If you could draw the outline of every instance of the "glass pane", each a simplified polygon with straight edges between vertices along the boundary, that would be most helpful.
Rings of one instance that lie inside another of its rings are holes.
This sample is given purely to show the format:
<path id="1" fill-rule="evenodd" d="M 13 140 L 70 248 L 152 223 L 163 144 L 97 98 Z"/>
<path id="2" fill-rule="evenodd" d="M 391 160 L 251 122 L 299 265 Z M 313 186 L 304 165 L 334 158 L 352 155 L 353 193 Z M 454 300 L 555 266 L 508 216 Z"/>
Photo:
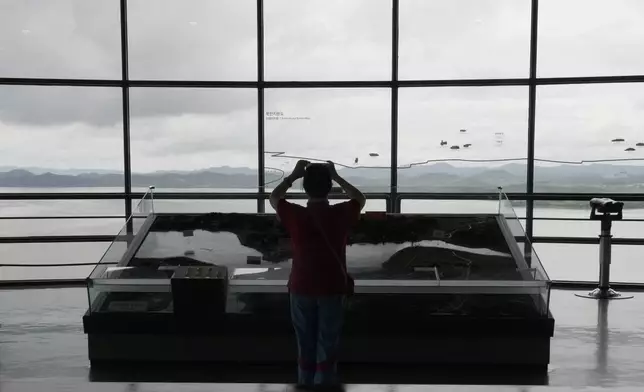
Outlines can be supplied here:
<path id="1" fill-rule="evenodd" d="M 598 282 L 599 274 L 599 245 L 577 244 L 556 244 L 536 243 L 535 247 L 552 280 L 569 280 Z M 641 262 L 642 246 L 634 245 L 612 245 L 611 282 L 644 283 L 644 269 Z"/>
<path id="2" fill-rule="evenodd" d="M 527 87 L 466 87 L 446 88 L 410 88 L 400 89 L 399 105 L 399 178 L 398 183 L 399 191 L 466 192 L 495 192 L 501 185 L 506 192 L 524 192 L 526 185 L 527 131 Z"/>
<path id="3" fill-rule="evenodd" d="M 75 279 L 84 279 L 88 277 L 91 272 L 93 267 L 84 265 L 82 266 L 55 267 L 3 267 L 0 271 L 0 281 L 7 280 L 7 281 L 18 280 L 52 280 Z"/>
<path id="4" fill-rule="evenodd" d="M 534 236 L 585 237 L 597 238 L 600 233 L 600 222 L 589 219 L 590 211 L 589 202 L 561 201 L 536 201 L 534 215 L 538 218 L 567 218 L 584 219 L 583 221 L 543 220 L 534 220 Z M 644 222 L 630 221 L 614 221 L 612 228 L 612 235 L 617 238 L 641 238 L 644 231 Z M 623 211 L 624 219 L 644 219 L 644 208 L 642 203 L 627 202 Z"/>
<path id="5" fill-rule="evenodd" d="M 0 192 L 28 193 L 33 192 L 123 192 L 123 146 L 121 90 L 117 88 L 14 86 L 0 86 L 0 99 L 2 106 L 0 113 L 0 134 L 2 138 L 0 145 Z"/>
<path id="6" fill-rule="evenodd" d="M 498 214 L 499 202 L 497 196 L 488 200 L 409 200 L 403 199 L 401 202 L 401 212 L 406 213 L 421 213 L 444 214 Z M 514 208 L 518 217 L 525 217 L 525 203 L 512 201 Z"/>
<path id="7" fill-rule="evenodd" d="M 147 0 L 128 0 L 129 63 L 131 79 L 228 80 L 257 80 L 257 32 L 256 1 L 252 0 L 156 0 L 152 2 Z"/>
<path id="8" fill-rule="evenodd" d="M 203 89 L 165 88 L 137 88 L 131 90 L 131 123 L 133 187 L 146 189 L 151 185 L 156 186 L 158 192 L 170 191 L 257 192 L 257 91 L 253 89 Z"/>
<path id="9" fill-rule="evenodd" d="M 70 263 L 97 263 L 110 243 L 23 243 L 19 244 L 0 244 L 0 260 L 6 264 L 47 264 Z M 81 266 L 77 267 L 0 267 L 0 280 L 33 279 L 64 279 L 85 278 L 89 276 L 93 266 Z"/>
<path id="10" fill-rule="evenodd" d="M 266 0 L 264 6 L 265 30 L 265 58 L 266 80 L 391 80 L 391 0 Z"/>
<path id="11" fill-rule="evenodd" d="M 534 235 L 538 237 L 540 236 L 553 237 L 578 237 L 597 238 L 600 233 L 600 221 L 572 221 L 550 220 L 534 220 Z M 640 238 L 644 232 L 644 222 L 615 221 L 612 227 L 612 235 L 616 238 Z"/>
<path id="12" fill-rule="evenodd" d="M 525 227 L 525 220 L 521 220 L 511 201 L 507 197 L 507 195 L 503 193 L 499 202 L 499 213 L 504 220 L 506 225 L 514 239 L 518 245 L 518 250 L 526 264 L 521 272 L 528 274 L 537 280 L 549 280 L 548 275 L 545 270 L 536 251 L 534 249 L 531 243 L 526 236 Z M 544 303 L 547 302 L 546 292 L 542 292 Z"/>
<path id="13" fill-rule="evenodd" d="M 495 218 L 458 217 L 437 219 L 433 217 L 388 215 L 384 217 L 364 217 L 350 234 L 347 260 L 357 288 L 387 290 L 391 287 L 432 290 L 450 294 L 428 304 L 424 300 L 421 310 L 426 312 L 454 313 L 471 315 L 490 309 L 481 303 L 494 299 L 494 312 L 531 317 L 543 315 L 529 296 L 537 293 L 545 284 L 524 281 L 516 271 L 516 266 Z M 108 292 L 104 304 L 116 300 L 136 301 L 143 311 L 171 311 L 170 277 L 174 271 L 181 272 L 180 265 L 201 266 L 204 273 L 214 263 L 224 263 L 236 277 L 229 286 L 233 295 L 250 284 L 256 289 L 286 291 L 290 248 L 284 245 L 285 232 L 274 217 L 251 214 L 221 214 L 195 219 L 183 216 L 159 216 L 145 241 L 128 268 L 120 268 L 120 277 L 116 268 L 110 268 L 108 279 L 93 280 L 89 298 L 98 298 L 101 293 Z M 231 297 L 242 309 L 230 305 L 228 312 L 253 311 L 259 307 L 274 314 L 275 305 L 266 294 L 251 294 Z M 362 315 L 382 308 L 361 300 L 359 307 Z M 418 311 L 418 295 L 410 295 L 413 306 L 404 306 L 402 313 Z M 95 310 L 110 311 L 111 305 L 103 306 L 93 300 L 92 306 Z M 402 311 L 400 306 L 385 300 L 387 309 Z M 263 266 L 259 268 L 247 265 L 250 256 Z M 412 231 L 406 230 L 410 225 L 421 229 Z M 477 293 L 488 293 L 479 298 Z M 471 295 L 460 296 L 464 291 Z"/>
<path id="14" fill-rule="evenodd" d="M 538 161 L 535 170 L 535 191 L 542 192 L 604 193 L 615 192 L 642 193 L 644 189 L 641 179 L 644 174 L 644 135 L 641 130 L 644 125 L 644 84 L 596 84 L 592 85 L 540 86 L 537 90 L 537 99 L 535 156 Z"/>
<path id="15" fill-rule="evenodd" d="M 117 79 L 121 78 L 120 17 L 118 0 L 30 0 L 3 0 L 0 4 L 0 77 Z"/>
<path id="16" fill-rule="evenodd" d="M 190 199 L 183 200 L 179 199 L 175 200 L 161 199 L 154 199 L 154 209 L 156 213 L 197 213 L 226 212 L 257 213 L 257 202 L 255 199 L 249 200 L 240 199 L 228 200 L 219 200 L 215 199 L 209 200 L 194 200 Z"/>
<path id="17" fill-rule="evenodd" d="M 546 218 L 576 218 L 589 219 L 591 211 L 588 201 L 535 201 L 534 206 L 534 216 Z M 634 202 L 626 202 L 623 211 L 624 219 L 644 219 L 644 203 Z"/>
<path id="18" fill-rule="evenodd" d="M 123 200 L 0 200 L 0 217 L 35 217 L 70 216 L 124 216 L 125 206 Z M 0 188 L 0 193 L 7 192 L 12 188 Z"/>
<path id="19" fill-rule="evenodd" d="M 265 145 L 266 185 L 273 186 L 292 171 L 298 159 L 306 159 L 314 162 L 335 161 L 337 172 L 363 192 L 379 192 L 388 191 L 390 186 L 391 104 L 389 89 L 266 89 Z M 299 182 L 292 187 L 291 191 L 302 190 Z"/>
<path id="20" fill-rule="evenodd" d="M 386 200 L 368 199 L 362 211 L 363 212 L 377 211 L 382 212 L 386 211 Z M 289 202 L 304 206 L 308 203 L 305 199 L 289 199 Z M 265 203 L 265 209 L 266 213 L 275 214 L 276 212 L 267 200 Z M 330 200 L 330 204 L 336 204 L 347 200 L 334 200 Z"/>
<path id="21" fill-rule="evenodd" d="M 527 77 L 529 73 L 530 18 L 531 1 L 527 0 L 453 0 L 449 1 L 405 0 L 400 2 L 400 79 L 455 79 Z"/>
<path id="22" fill-rule="evenodd" d="M 71 235 L 115 235 L 124 224 L 124 218 L 118 218 L 114 219 L 0 219 L 0 236 L 48 236 Z"/>
<path id="23" fill-rule="evenodd" d="M 137 202 L 133 205 L 133 212 L 126 222 L 102 255 L 99 261 L 91 273 L 91 279 L 101 278 L 108 270 L 108 268 L 115 268 L 111 266 L 119 263 L 118 269 L 124 256 L 139 232 L 144 229 L 146 222 L 153 219 L 152 214 L 154 210 L 154 205 L 153 192 L 148 192 Z M 96 292 L 90 288 L 90 298 L 95 298 Z"/>
<path id="24" fill-rule="evenodd" d="M 644 27 L 641 22 L 644 17 L 644 4 L 639 0 L 541 0 L 539 4 L 538 51 L 538 75 L 542 77 L 571 76 L 631 75 L 644 73 L 644 59 L 641 55 L 641 43 L 644 38 Z"/>
<path id="25" fill-rule="evenodd" d="M 75 328 L 78 334 L 81 328 L 78 321 L 85 311 L 87 307 L 86 289 L 81 287 L 72 287 L 68 288 L 22 290 L 3 290 L 3 299 L 0 303 L 0 313 L 3 319 L 3 335 L 7 336 L 29 334 L 31 339 L 36 334 L 56 334 L 56 343 L 46 344 L 39 338 L 35 340 L 33 344 L 25 345 L 27 339 L 3 339 L 3 350 L 7 350 L 3 356 L 5 360 L 30 361 L 29 372 L 33 374 L 45 374 L 52 375 L 60 372 L 60 368 L 52 366 L 56 358 L 60 358 L 61 347 L 69 347 L 74 338 L 72 333 L 66 337 L 60 336 L 61 330 L 67 329 L 63 325 L 70 325 L 69 331 Z M 65 358 L 83 358 L 87 355 L 82 348 L 71 353 L 71 349 L 65 354 Z M 10 380 L 5 376 L 2 384 L 32 382 L 24 380 Z M 39 358 L 36 362 L 27 358 Z"/>
<path id="26" fill-rule="evenodd" d="M 511 202 L 504 193 L 501 193 L 499 203 L 499 214 L 512 239 L 510 240 L 512 252 L 517 262 L 517 267 L 516 271 L 520 274 L 521 278 L 527 282 L 535 281 L 542 282 L 550 282 L 550 279 L 540 260 L 539 256 L 526 236 L 524 222 L 520 220 Z M 549 285 L 541 288 L 539 295 L 533 297 L 538 308 L 544 316 L 548 312 L 550 289 Z"/>
<path id="27" fill-rule="evenodd" d="M 576 218 L 589 219 L 591 211 L 589 201 L 534 201 L 534 218 Z"/>

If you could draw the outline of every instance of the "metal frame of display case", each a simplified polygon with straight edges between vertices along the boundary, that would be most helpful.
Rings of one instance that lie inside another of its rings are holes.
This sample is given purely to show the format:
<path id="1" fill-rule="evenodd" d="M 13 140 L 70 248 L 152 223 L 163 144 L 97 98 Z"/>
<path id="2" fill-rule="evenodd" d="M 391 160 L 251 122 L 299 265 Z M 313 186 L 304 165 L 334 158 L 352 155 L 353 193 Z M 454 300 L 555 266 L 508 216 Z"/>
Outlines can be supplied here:
<path id="1" fill-rule="evenodd" d="M 505 196 L 499 188 L 498 198 L 499 206 L 497 214 L 396 214 L 400 215 L 418 215 L 438 217 L 472 217 L 479 218 L 494 217 L 523 280 L 441 280 L 437 271 L 434 280 L 363 280 L 359 279 L 355 281 L 355 293 L 360 294 L 522 294 L 537 295 L 543 300 L 545 309 L 535 297 L 535 305 L 545 316 L 549 316 L 549 302 L 551 281 L 537 257 L 536 261 L 543 279 L 537 280 L 537 270 L 527 263 L 516 240 L 516 236 L 511 232 L 501 208 Z M 106 270 L 105 266 L 99 262 L 88 278 L 88 293 L 90 313 L 94 309 L 100 308 L 105 294 L 109 292 L 171 292 L 171 278 L 120 278 L 118 272 L 109 278 L 102 277 Z M 138 215 L 137 219 L 145 219 L 117 263 L 116 268 L 128 268 L 128 264 L 138 251 L 147 237 L 157 217 L 164 216 L 196 216 L 200 214 L 188 213 L 172 213 L 154 212 L 154 186 L 139 203 L 139 207 L 149 202 L 150 213 L 144 217 Z M 229 294 L 252 293 L 287 293 L 286 280 L 257 280 L 235 279 L 233 269 L 229 275 Z M 92 302 L 90 288 L 100 292 Z M 276 264 L 270 268 L 285 268 Z M 268 268 L 262 267 L 249 267 L 259 270 Z"/>

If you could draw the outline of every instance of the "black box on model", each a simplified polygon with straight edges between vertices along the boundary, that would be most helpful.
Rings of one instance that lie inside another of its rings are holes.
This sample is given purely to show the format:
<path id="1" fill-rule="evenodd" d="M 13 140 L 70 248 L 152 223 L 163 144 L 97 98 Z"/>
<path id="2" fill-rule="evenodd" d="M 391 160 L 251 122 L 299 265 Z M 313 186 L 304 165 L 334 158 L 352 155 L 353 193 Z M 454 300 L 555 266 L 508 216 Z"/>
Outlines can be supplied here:
<path id="1" fill-rule="evenodd" d="M 171 279 L 171 285 L 173 300 L 174 312 L 175 316 L 179 319 L 212 318 L 224 315 L 226 310 L 228 277 L 228 269 L 224 266 L 178 266 Z"/>

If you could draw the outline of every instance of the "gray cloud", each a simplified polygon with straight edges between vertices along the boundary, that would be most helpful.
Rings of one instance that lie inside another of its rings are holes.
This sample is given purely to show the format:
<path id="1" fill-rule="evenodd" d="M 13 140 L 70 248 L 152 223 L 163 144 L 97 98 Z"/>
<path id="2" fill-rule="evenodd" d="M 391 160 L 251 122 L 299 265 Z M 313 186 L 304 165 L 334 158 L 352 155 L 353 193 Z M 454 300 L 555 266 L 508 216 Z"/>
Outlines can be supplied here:
<path id="1" fill-rule="evenodd" d="M 55 169 L 88 168 L 122 170 L 123 166 L 123 155 L 122 130 L 119 126 L 109 127 L 98 127 L 80 123 L 60 125 L 17 125 L 0 122 L 0 166 L 11 166 L 26 167 L 37 166 Z"/>
<path id="2" fill-rule="evenodd" d="M 386 89 L 313 89 L 311 90 L 277 90 L 267 91 L 267 111 L 282 111 L 285 117 L 307 117 L 311 120 L 266 120 L 266 136 L 265 147 L 266 151 L 285 151 L 291 155 L 303 156 L 324 160 L 328 159 L 348 164 L 352 163 L 355 157 L 366 157 L 371 152 L 378 152 L 380 156 L 376 159 L 369 159 L 373 165 L 388 164 L 390 155 L 390 91 Z M 281 158 L 273 158 L 267 157 L 267 164 L 280 165 L 286 162 Z"/>
<path id="3" fill-rule="evenodd" d="M 543 77 L 564 76 L 586 76 L 644 74 L 644 56 L 641 50 L 641 43 L 644 38 L 644 26 L 641 22 L 644 12 L 644 3 L 636 0 L 615 0 L 608 2 L 600 0 L 569 0 L 564 2 L 556 0 L 541 0 L 540 5 L 538 51 L 538 74 Z"/>
<path id="4" fill-rule="evenodd" d="M 130 53 L 130 74 L 133 79 L 221 80 L 257 80 L 256 1 L 248 0 L 185 0 L 181 1 L 171 0 L 130 0 L 128 10 Z"/>
<path id="5" fill-rule="evenodd" d="M 370 0 L 350 1 L 336 0 L 296 1 L 280 0 L 265 3 L 265 64 L 267 80 L 388 80 L 391 76 L 391 2 L 386 0 Z"/>
<path id="6" fill-rule="evenodd" d="M 438 79 L 527 77 L 529 66 L 530 9 L 530 1 L 504 0 L 461 0 L 442 2 L 418 0 L 400 1 L 400 78 L 405 79 Z"/>
<path id="7" fill-rule="evenodd" d="M 644 99 L 644 90 L 640 84 L 624 84 L 600 85 L 543 86 L 538 88 L 536 154 L 538 158 L 558 157 L 560 159 L 607 159 L 644 158 L 644 151 L 640 150 L 626 155 L 624 149 L 644 140 L 644 114 L 642 103 Z M 624 144 L 609 142 L 615 138 L 624 138 L 628 142 Z"/>
<path id="8" fill-rule="evenodd" d="M 40 125 L 80 122 L 98 126 L 120 124 L 122 120 L 122 92 L 120 88 L 108 87 L 88 87 L 0 86 L 0 119 L 9 123 L 20 123 Z M 189 113 L 198 114 L 225 114 L 240 110 L 257 107 L 257 91 L 253 89 L 195 89 L 173 88 L 131 88 L 130 93 L 130 109 L 132 117 L 164 117 Z"/>
<path id="9" fill-rule="evenodd" d="M 527 87 L 463 87 L 459 88 L 422 88 L 401 90 L 399 100 L 399 159 L 402 164 L 432 159 L 448 159 L 453 158 L 474 159 L 523 158 L 527 156 L 527 137 L 528 91 Z M 455 151 L 448 148 L 454 145 L 460 146 L 461 150 Z M 461 148 L 466 144 L 473 144 L 468 150 Z M 442 140 L 448 142 L 446 146 L 439 145 Z M 461 133 L 464 128 L 467 132 Z"/>
<path id="10" fill-rule="evenodd" d="M 122 92 L 120 88 L 104 87 L 20 86 L 0 86 L 0 120 L 9 123 L 41 125 L 51 125 L 68 124 L 78 122 L 99 126 L 113 125 L 122 123 Z"/>
<path id="11" fill-rule="evenodd" d="M 121 74 L 120 57 L 120 30 L 118 1 L 90 0 L 64 0 L 58 1 L 36 0 L 7 0 L 0 3 L 0 74 L 4 77 L 84 78 L 100 78 L 119 79 Z"/>
<path id="12" fill-rule="evenodd" d="M 152 8 L 149 1 L 130 0 L 129 7 L 130 76 L 135 79 L 257 80 L 255 1 L 155 1 Z M 87 0 L 72 0 L 53 2 L 19 1 L 2 2 L 0 10 L 0 77 L 87 78 L 120 78 L 120 32 L 118 1 Z M 6 122 L 33 124 L 58 124 L 81 122 L 102 126 L 121 122 L 121 94 L 118 88 L 25 87 L 0 86 L 0 119 Z M 131 112 L 141 116 L 163 116 L 187 113 L 226 113 L 256 105 L 256 95 L 250 100 L 233 89 L 224 94 L 200 90 L 174 89 L 170 92 L 140 88 L 131 90 Z"/>
<path id="13" fill-rule="evenodd" d="M 173 88 L 131 88 L 130 93 L 130 103 L 131 115 L 135 117 L 165 117 L 174 115 L 193 114 L 203 114 L 224 115 L 236 111 L 257 108 L 257 89 L 239 89 L 235 88 L 223 89 L 195 89 Z"/>

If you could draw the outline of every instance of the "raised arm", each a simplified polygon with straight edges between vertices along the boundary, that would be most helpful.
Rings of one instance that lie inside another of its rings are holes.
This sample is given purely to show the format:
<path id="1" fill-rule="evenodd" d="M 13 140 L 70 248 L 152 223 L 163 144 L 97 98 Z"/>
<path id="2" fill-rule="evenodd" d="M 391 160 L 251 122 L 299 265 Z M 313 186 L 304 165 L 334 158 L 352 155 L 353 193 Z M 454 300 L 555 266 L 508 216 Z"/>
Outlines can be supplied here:
<path id="1" fill-rule="evenodd" d="M 327 161 L 333 180 L 340 186 L 350 199 L 352 199 L 358 202 L 360 206 L 360 209 L 363 209 L 366 203 L 366 198 L 361 191 L 340 176 L 337 172 L 334 165 L 332 161 Z"/>
<path id="2" fill-rule="evenodd" d="M 291 174 L 285 177 L 283 181 L 279 185 L 275 187 L 270 196 L 269 201 L 272 207 L 277 211 L 278 204 L 280 200 L 284 198 L 288 189 L 292 186 L 293 182 L 300 178 L 304 176 L 305 169 L 309 162 L 304 160 L 299 160 Z"/>

